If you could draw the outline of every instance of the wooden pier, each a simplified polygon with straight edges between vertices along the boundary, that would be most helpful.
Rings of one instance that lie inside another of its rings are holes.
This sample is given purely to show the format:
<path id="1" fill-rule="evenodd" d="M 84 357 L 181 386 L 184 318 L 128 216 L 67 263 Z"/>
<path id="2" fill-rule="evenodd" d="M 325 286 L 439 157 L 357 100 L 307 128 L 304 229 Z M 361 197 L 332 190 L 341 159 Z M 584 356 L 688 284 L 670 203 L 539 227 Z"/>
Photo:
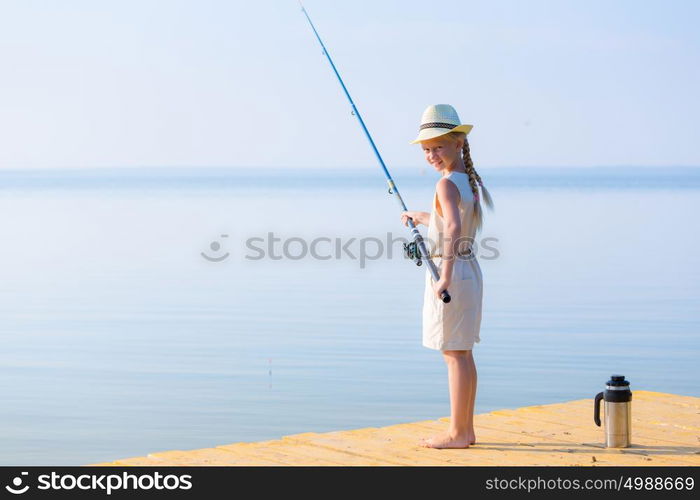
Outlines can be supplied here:
<path id="1" fill-rule="evenodd" d="M 700 398 L 648 391 L 633 391 L 632 414 L 632 446 L 624 449 L 605 449 L 603 430 L 593 423 L 593 397 L 561 403 L 500 410 L 475 416 L 477 443 L 468 449 L 448 450 L 427 449 L 418 445 L 419 439 L 446 430 L 449 419 L 444 418 L 380 427 L 322 433 L 306 433 L 287 436 L 277 440 L 225 444 L 211 448 L 155 452 L 143 457 L 126 458 L 92 465 L 111 466 L 298 465 L 447 465 L 549 466 L 570 465 L 605 466 L 628 465 L 657 466 L 700 465 Z"/>

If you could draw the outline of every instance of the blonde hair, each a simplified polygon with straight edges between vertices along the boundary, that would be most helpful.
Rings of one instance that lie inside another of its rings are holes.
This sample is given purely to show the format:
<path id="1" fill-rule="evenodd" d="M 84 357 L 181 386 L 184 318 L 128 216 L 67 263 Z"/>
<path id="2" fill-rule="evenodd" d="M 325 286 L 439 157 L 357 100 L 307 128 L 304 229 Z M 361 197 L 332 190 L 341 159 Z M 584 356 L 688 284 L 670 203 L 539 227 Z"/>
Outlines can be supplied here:
<path id="1" fill-rule="evenodd" d="M 464 164 L 468 175 L 469 181 L 474 197 L 474 217 L 476 220 L 476 231 L 478 232 L 482 229 L 483 223 L 483 212 L 480 201 L 479 188 L 480 186 L 484 202 L 489 209 L 493 211 L 494 207 L 492 199 L 481 178 L 474 167 L 470 153 L 470 149 L 466 134 L 462 132 L 450 132 L 448 135 L 456 141 L 463 140 L 462 155 Z"/>

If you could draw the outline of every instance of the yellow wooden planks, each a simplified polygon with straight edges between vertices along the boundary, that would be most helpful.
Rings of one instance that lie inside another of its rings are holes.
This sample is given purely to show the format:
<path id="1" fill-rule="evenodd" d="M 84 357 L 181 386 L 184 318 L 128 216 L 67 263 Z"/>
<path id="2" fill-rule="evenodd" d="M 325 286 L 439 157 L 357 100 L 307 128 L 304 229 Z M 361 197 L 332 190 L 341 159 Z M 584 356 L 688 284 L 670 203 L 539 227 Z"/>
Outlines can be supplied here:
<path id="1" fill-rule="evenodd" d="M 280 439 L 254 443 L 235 443 L 194 450 L 174 450 L 152 453 L 145 457 L 135 457 L 91 465 L 99 466 L 246 465 L 350 465 L 407 465 L 497 465 L 501 466 L 556 465 L 700 465 L 700 398 L 648 391 L 634 391 L 633 400 L 632 438 L 633 446 L 625 449 L 605 449 L 603 431 L 592 422 L 593 399 L 501 410 L 475 416 L 477 444 L 467 449 L 455 450 L 433 450 L 419 446 L 420 439 L 446 430 L 449 423 L 447 418 L 388 426 L 322 433 L 297 434 Z"/>

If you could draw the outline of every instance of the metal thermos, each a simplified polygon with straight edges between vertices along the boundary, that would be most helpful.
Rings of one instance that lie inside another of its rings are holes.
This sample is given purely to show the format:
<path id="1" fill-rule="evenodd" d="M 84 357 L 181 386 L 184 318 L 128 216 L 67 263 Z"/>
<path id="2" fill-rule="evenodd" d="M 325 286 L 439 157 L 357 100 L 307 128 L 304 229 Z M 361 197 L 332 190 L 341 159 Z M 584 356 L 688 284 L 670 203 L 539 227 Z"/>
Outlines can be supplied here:
<path id="1" fill-rule="evenodd" d="M 597 394 L 594 401 L 594 420 L 597 426 L 601 426 L 600 413 L 600 401 L 604 400 L 605 441 L 608 448 L 620 448 L 629 447 L 631 443 L 631 406 L 632 394 L 629 388 L 629 383 L 623 375 L 612 375 L 606 386 L 606 390 Z"/>

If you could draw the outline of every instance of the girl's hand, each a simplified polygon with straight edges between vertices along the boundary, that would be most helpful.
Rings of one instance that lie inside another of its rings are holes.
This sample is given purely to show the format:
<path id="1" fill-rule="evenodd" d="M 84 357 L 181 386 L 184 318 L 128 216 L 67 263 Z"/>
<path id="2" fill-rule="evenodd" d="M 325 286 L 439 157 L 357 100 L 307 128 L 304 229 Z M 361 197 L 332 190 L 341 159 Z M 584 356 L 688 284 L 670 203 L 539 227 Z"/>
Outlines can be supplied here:
<path id="1" fill-rule="evenodd" d="M 415 226 L 421 224 L 421 213 L 413 211 L 404 211 L 401 215 L 401 221 L 403 225 L 408 227 L 408 218 L 411 218 Z"/>
<path id="2" fill-rule="evenodd" d="M 449 288 L 451 281 L 445 276 L 440 278 L 439 282 L 433 282 L 433 289 L 438 299 L 442 300 L 441 293 Z"/>

